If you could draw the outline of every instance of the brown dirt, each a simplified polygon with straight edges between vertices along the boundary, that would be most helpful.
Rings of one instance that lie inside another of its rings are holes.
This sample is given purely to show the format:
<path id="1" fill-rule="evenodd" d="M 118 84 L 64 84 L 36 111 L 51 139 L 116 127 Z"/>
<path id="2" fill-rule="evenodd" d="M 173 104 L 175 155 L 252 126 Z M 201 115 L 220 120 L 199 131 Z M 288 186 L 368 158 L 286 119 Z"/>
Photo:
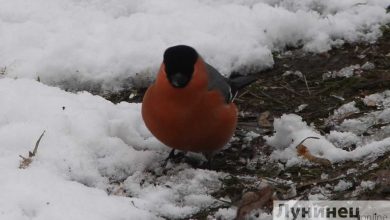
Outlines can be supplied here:
<path id="1" fill-rule="evenodd" d="M 249 131 L 255 131 L 263 135 L 269 135 L 273 133 L 273 127 L 262 127 L 258 125 L 258 117 L 262 113 L 267 111 L 271 114 L 268 118 L 272 125 L 272 119 L 286 113 L 294 113 L 300 115 L 308 124 L 313 123 L 324 134 L 328 133 L 331 128 L 324 124 L 324 120 L 343 104 L 355 100 L 360 108 L 363 114 L 375 109 L 364 106 L 359 99 L 369 94 L 383 91 L 390 88 L 390 28 L 384 28 L 384 35 L 375 43 L 346 44 L 339 48 L 320 54 L 306 53 L 299 49 L 292 49 L 282 53 L 274 54 L 275 64 L 272 69 L 258 73 L 259 80 L 240 93 L 236 101 L 239 108 L 245 114 L 239 118 L 239 127 L 236 133 L 237 140 L 232 142 L 231 147 L 216 155 L 211 168 L 231 175 L 222 181 L 224 186 L 214 195 L 218 198 L 227 196 L 232 199 L 232 205 L 236 203 L 245 192 L 257 189 L 259 182 L 266 180 L 276 189 L 279 198 L 290 199 L 307 199 L 309 195 L 321 193 L 324 189 L 331 192 L 325 195 L 327 199 L 390 199 L 390 153 L 384 155 L 368 163 L 358 161 L 336 164 L 331 167 L 317 165 L 293 167 L 282 169 L 278 164 L 267 159 L 272 150 L 261 137 L 253 139 L 247 147 L 243 147 L 245 134 Z M 330 71 L 337 71 L 345 67 L 357 64 L 362 65 L 368 61 L 374 63 L 376 68 L 369 70 L 356 70 L 354 77 L 346 78 L 323 79 L 323 74 Z M 124 91 L 120 93 L 106 95 L 106 98 L 116 103 L 121 101 L 136 102 L 141 102 L 145 88 Z M 350 189 L 340 192 L 335 192 L 331 189 L 340 180 L 347 180 L 353 184 Z M 374 189 L 357 192 L 357 188 L 363 180 L 370 180 L 377 183 Z M 218 207 L 202 211 L 191 217 L 195 219 L 203 219 L 218 210 Z M 293 75 L 283 76 L 286 71 L 299 71 L 304 74 L 306 80 Z M 262 158 L 253 165 L 248 166 L 248 161 L 255 157 Z M 300 104 L 308 104 L 306 108 L 300 112 L 294 112 Z M 359 171 L 347 175 L 346 171 L 353 168 Z M 296 193 L 291 193 L 291 185 L 295 185 Z M 327 174 L 329 178 L 321 179 L 322 174 Z M 187 158 L 184 162 L 195 163 Z M 377 167 L 371 167 L 375 162 Z M 285 181 L 291 181 L 288 185 Z"/>

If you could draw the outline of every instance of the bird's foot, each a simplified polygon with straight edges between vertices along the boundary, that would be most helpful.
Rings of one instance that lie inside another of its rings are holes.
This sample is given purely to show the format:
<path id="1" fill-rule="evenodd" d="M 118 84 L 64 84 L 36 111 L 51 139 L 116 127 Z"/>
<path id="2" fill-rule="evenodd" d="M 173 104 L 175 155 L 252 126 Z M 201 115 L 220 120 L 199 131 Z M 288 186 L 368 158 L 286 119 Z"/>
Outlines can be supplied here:
<path id="1" fill-rule="evenodd" d="M 175 149 L 172 149 L 168 156 L 164 161 L 162 166 L 165 167 L 166 167 L 166 166 L 168 162 L 168 161 L 172 161 L 176 163 L 180 162 L 184 157 L 186 153 L 187 152 L 180 152 L 176 154 L 175 153 Z"/>
<path id="2" fill-rule="evenodd" d="M 165 162 L 169 161 L 169 160 L 174 158 L 175 156 L 175 149 L 172 149 L 168 156 L 165 160 Z"/>
<path id="3" fill-rule="evenodd" d="M 205 165 L 205 168 L 210 169 L 212 169 L 213 160 L 215 153 L 216 152 L 205 152 L 202 154 L 206 157 L 207 161 L 204 165 Z"/>

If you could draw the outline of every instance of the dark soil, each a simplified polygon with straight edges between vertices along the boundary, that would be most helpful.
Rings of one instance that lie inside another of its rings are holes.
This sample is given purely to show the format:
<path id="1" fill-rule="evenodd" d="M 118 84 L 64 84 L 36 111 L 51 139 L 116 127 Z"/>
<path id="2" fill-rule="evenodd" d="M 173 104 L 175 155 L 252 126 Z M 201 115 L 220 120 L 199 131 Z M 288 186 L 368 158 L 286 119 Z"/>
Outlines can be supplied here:
<path id="1" fill-rule="evenodd" d="M 326 199 L 344 200 L 349 199 L 390 199 L 390 154 L 384 155 L 370 162 L 352 161 L 333 165 L 332 167 L 316 165 L 282 168 L 277 163 L 271 162 L 267 159 L 273 150 L 265 142 L 261 136 L 273 134 L 272 122 L 274 118 L 287 113 L 299 114 L 308 124 L 313 123 L 317 129 L 325 134 L 332 128 L 323 122 L 341 105 L 355 100 L 362 114 L 375 110 L 362 104 L 361 98 L 367 95 L 383 91 L 390 88 L 390 29 L 384 28 L 384 35 L 375 43 L 346 44 L 339 48 L 320 54 L 305 53 L 300 49 L 293 49 L 280 53 L 274 54 L 275 64 L 272 69 L 257 73 L 259 80 L 240 93 L 235 102 L 244 114 L 239 119 L 239 126 L 236 133 L 238 140 L 231 142 L 232 146 L 216 155 L 212 164 L 212 169 L 230 174 L 229 178 L 223 179 L 223 186 L 219 192 L 215 192 L 216 198 L 229 197 L 232 201 L 231 205 L 225 203 L 222 207 L 228 207 L 237 203 L 245 192 L 258 189 L 259 182 L 266 180 L 273 187 L 280 199 L 308 199 L 309 195 L 322 193 Z M 337 71 L 345 67 L 358 64 L 361 66 L 369 61 L 375 65 L 375 69 L 365 70 L 360 68 L 354 71 L 354 76 L 347 78 L 342 77 L 327 79 L 323 79 L 323 74 L 328 72 Z M 141 102 L 146 88 L 135 89 L 121 92 L 122 93 L 105 95 L 107 99 L 116 103 L 121 101 L 134 102 Z M 332 189 L 341 179 L 352 183 L 352 187 L 344 191 L 336 192 Z M 251 130 L 262 135 L 251 141 L 247 147 L 243 147 L 245 134 Z M 376 183 L 375 188 L 368 190 L 356 191 L 357 187 L 365 180 L 370 180 Z M 192 216 L 195 219 L 203 219 L 217 211 L 219 207 L 215 207 Z M 267 119 L 271 123 L 271 127 L 257 122 L 261 114 L 268 111 L 270 115 Z M 305 77 L 299 77 L 294 75 L 282 76 L 287 71 L 300 71 Z M 306 108 L 296 113 L 297 107 L 303 104 L 307 104 Z M 254 164 L 248 164 L 254 157 L 261 158 Z M 346 170 L 354 168 L 357 172 L 347 173 Z M 189 159 L 185 159 L 189 163 L 193 163 Z M 325 174 L 329 177 L 321 178 Z"/>

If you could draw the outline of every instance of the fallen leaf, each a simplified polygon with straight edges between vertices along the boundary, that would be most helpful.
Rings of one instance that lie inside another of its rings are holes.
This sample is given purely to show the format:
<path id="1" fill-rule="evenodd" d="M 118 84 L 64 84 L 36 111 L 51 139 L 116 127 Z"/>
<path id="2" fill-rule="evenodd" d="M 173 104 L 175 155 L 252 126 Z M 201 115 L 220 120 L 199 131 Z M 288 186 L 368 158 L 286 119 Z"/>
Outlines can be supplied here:
<path id="1" fill-rule="evenodd" d="M 267 186 L 263 188 L 256 192 L 251 191 L 246 193 L 242 196 L 235 220 L 242 220 L 246 219 L 246 216 L 255 210 L 270 210 L 272 206 L 273 202 L 273 196 L 274 192 L 271 186 Z"/>
<path id="2" fill-rule="evenodd" d="M 297 145 L 296 147 L 298 155 L 301 156 L 310 161 L 324 166 L 331 166 L 331 162 L 328 159 L 317 157 L 311 154 L 311 153 L 308 148 L 304 145 L 303 144 L 304 141 L 310 138 L 318 139 L 320 138 L 314 137 L 310 137 L 306 138 Z"/>
<path id="3" fill-rule="evenodd" d="M 269 115 L 270 117 L 270 112 L 268 111 L 264 111 L 266 112 L 262 112 L 258 118 L 258 123 L 260 127 L 268 127 L 266 128 L 272 127 L 272 125 L 270 121 L 268 119 Z"/>
<path id="4" fill-rule="evenodd" d="M 20 155 L 19 155 L 22 159 L 21 163 L 20 161 L 19 169 L 26 169 L 30 165 L 32 161 L 32 157 L 29 157 L 27 158 Z"/>

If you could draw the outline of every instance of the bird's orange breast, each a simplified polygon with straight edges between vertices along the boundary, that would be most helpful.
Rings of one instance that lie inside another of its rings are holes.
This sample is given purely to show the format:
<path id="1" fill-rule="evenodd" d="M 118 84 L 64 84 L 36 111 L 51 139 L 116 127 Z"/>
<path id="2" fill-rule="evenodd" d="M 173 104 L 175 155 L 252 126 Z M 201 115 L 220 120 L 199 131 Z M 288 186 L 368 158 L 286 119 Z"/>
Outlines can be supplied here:
<path id="1" fill-rule="evenodd" d="M 205 66 L 200 57 L 194 67 L 194 73 L 190 82 L 185 88 L 173 88 L 169 83 L 166 77 L 163 64 L 161 67 L 155 83 L 149 87 L 144 96 L 142 107 L 142 116 L 147 127 L 158 140 L 172 148 L 186 151 L 201 152 L 211 152 L 220 149 L 229 141 L 233 134 L 237 123 L 237 109 L 234 103 L 226 103 L 221 93 L 215 90 L 209 91 L 207 87 L 208 81 Z"/>

